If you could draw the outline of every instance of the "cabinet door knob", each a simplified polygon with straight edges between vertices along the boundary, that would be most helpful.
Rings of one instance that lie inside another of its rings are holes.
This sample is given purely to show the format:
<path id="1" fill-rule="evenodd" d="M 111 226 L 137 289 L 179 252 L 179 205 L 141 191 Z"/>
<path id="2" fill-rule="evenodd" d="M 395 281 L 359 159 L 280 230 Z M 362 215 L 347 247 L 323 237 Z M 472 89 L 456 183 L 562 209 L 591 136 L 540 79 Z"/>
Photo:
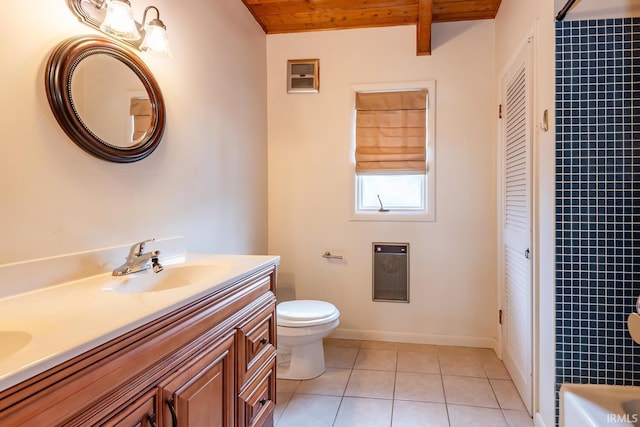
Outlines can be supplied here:
<path id="1" fill-rule="evenodd" d="M 260 339 L 259 343 L 262 345 L 264 345 L 269 341 L 265 338 L 261 338 L 263 339 Z"/>
<path id="2" fill-rule="evenodd" d="M 172 422 L 172 426 L 174 427 L 178 427 L 178 421 L 176 411 L 175 412 L 174 400 L 175 399 L 171 398 L 167 400 L 167 402 L 168 408 L 171 414 Z"/>
<path id="3" fill-rule="evenodd" d="M 263 407 L 267 402 L 268 400 L 265 398 L 261 399 L 259 402 Z"/>

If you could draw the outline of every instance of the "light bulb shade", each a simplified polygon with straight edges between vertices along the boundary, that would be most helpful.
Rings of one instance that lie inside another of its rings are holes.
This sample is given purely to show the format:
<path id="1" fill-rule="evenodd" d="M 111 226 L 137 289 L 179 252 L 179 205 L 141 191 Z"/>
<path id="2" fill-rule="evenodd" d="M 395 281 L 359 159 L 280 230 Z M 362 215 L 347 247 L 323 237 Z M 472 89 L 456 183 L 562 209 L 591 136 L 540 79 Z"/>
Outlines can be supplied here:
<path id="1" fill-rule="evenodd" d="M 155 56 L 171 57 L 171 53 L 165 27 L 160 20 L 153 20 L 145 29 L 146 31 L 145 38 L 140 46 L 140 50 L 151 53 Z"/>
<path id="2" fill-rule="evenodd" d="M 105 18 L 100 27 L 101 30 L 106 33 L 125 40 L 137 40 L 141 37 L 136 25 L 136 24 L 130 4 L 128 0 L 111 0 L 108 4 Z"/>

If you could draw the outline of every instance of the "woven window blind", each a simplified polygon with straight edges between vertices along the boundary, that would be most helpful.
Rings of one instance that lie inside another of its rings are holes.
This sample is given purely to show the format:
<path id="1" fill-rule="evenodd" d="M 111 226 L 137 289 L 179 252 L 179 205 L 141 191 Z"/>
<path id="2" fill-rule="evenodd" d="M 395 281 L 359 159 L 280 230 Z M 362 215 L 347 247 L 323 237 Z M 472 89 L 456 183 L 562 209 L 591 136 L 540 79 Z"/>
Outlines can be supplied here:
<path id="1" fill-rule="evenodd" d="M 427 135 L 426 122 L 426 89 L 416 91 L 370 92 L 360 92 L 356 94 L 356 174 L 381 174 L 404 173 L 426 174 L 426 139 Z"/>
<path id="2" fill-rule="evenodd" d="M 145 135 L 149 129 L 152 112 L 150 101 L 146 98 L 131 98 L 130 105 L 130 115 L 133 116 L 133 132 L 132 141 L 137 141 Z"/>

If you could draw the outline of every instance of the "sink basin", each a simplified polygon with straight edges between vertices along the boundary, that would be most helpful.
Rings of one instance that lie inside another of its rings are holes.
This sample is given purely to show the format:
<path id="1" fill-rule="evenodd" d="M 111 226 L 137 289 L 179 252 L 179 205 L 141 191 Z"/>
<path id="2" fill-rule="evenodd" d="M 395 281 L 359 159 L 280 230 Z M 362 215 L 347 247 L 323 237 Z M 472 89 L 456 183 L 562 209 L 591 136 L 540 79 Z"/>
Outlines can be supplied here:
<path id="1" fill-rule="evenodd" d="M 560 391 L 560 427 L 566 427 L 631 426 L 640 427 L 640 387 L 586 384 L 562 384 Z"/>
<path id="2" fill-rule="evenodd" d="M 32 339 L 32 335 L 26 332 L 17 330 L 5 330 L 0 332 L 0 360 L 17 352 L 29 344 Z"/>
<path id="3" fill-rule="evenodd" d="M 139 293 L 164 291 L 183 287 L 207 281 L 212 281 L 222 273 L 228 271 L 229 266 L 222 263 L 217 263 L 213 264 L 198 264 L 176 265 L 165 266 L 164 270 L 158 273 L 154 272 L 150 269 L 141 272 L 119 277 L 113 277 L 108 285 L 102 290 L 112 290 L 119 293 Z"/>

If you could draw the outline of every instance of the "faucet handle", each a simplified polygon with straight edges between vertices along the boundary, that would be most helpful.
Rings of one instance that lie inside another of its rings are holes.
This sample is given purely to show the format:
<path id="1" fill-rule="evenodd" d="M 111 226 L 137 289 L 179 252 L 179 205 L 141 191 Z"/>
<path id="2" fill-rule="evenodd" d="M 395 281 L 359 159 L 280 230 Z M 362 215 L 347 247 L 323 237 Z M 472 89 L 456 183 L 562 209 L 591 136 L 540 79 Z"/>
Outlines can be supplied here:
<path id="1" fill-rule="evenodd" d="M 140 256 L 142 253 L 144 249 L 145 244 L 149 242 L 155 241 L 155 239 L 151 238 L 134 244 L 131 246 L 129 255 L 130 257 L 135 256 Z"/>

